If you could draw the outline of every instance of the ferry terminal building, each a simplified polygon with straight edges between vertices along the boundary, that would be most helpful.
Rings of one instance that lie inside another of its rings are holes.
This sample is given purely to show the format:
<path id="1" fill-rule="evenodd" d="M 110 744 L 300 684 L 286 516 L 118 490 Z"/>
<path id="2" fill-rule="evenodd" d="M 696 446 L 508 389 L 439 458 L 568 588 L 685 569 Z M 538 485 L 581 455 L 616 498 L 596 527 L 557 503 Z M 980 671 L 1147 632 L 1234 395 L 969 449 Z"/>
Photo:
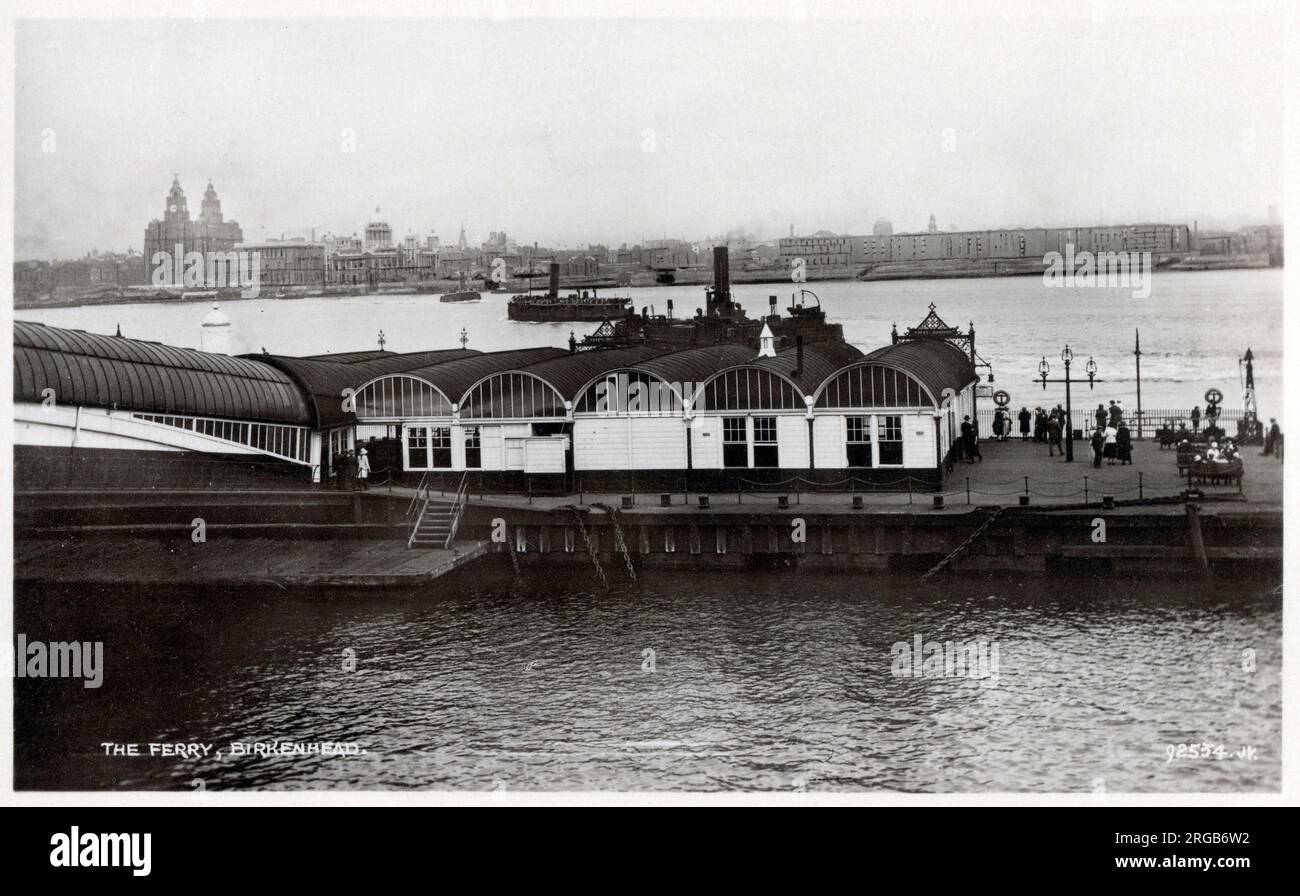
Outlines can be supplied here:
<path id="1" fill-rule="evenodd" d="M 943 461 L 966 415 L 974 415 L 975 367 L 965 351 L 942 339 L 906 339 L 865 354 L 847 343 L 818 343 L 778 350 L 768 338 L 758 351 L 745 345 L 717 345 L 669 351 L 645 347 L 576 351 L 547 347 L 491 352 L 457 349 L 396 353 L 381 350 L 301 357 L 260 354 L 239 357 L 17 321 L 14 326 L 15 488 L 241 485 L 253 478 L 329 482 L 342 452 L 367 446 L 374 481 L 443 478 L 453 488 L 467 470 L 486 491 L 577 491 L 673 490 L 687 481 L 692 490 L 725 490 L 801 478 L 829 486 L 850 481 L 905 491 L 908 478 L 937 486 L 943 481 Z"/>

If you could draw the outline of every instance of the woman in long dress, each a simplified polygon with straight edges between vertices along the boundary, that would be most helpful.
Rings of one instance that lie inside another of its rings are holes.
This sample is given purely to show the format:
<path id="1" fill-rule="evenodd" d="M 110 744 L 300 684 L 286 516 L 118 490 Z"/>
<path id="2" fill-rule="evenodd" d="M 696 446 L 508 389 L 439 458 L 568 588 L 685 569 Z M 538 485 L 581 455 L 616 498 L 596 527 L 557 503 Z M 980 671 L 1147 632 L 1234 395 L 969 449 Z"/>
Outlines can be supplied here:
<path id="1" fill-rule="evenodd" d="M 1126 425 L 1121 423 L 1117 430 L 1116 443 L 1117 459 L 1121 465 L 1132 465 L 1132 450 L 1131 435 L 1130 431 Z"/>
<path id="2" fill-rule="evenodd" d="M 1117 429 L 1113 426 L 1108 425 L 1104 430 L 1103 456 L 1106 458 L 1108 465 L 1114 465 L 1117 454 Z"/>

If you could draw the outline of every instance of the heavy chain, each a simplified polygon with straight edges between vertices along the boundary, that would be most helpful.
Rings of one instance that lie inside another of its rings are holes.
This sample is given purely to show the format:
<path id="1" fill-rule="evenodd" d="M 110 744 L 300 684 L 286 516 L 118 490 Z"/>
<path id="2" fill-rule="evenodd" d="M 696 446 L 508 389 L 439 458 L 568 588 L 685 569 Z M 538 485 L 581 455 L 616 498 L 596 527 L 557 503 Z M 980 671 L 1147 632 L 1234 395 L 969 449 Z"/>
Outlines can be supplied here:
<path id="1" fill-rule="evenodd" d="M 636 583 L 637 577 L 621 527 L 617 509 L 604 504 L 593 504 L 601 509 L 610 517 L 613 524 L 615 542 L 624 559 L 629 576 L 632 582 Z"/>
<path id="2" fill-rule="evenodd" d="M 605 591 L 610 591 L 610 586 L 599 560 L 597 552 L 586 528 L 581 514 L 575 508 L 572 512 L 583 538 L 594 565 L 597 574 Z"/>
<path id="3" fill-rule="evenodd" d="M 1000 516 L 1003 508 L 999 506 L 980 527 L 944 558 L 921 577 L 921 581 L 925 581 L 945 567 L 962 554 L 966 552 L 969 548 Z"/>

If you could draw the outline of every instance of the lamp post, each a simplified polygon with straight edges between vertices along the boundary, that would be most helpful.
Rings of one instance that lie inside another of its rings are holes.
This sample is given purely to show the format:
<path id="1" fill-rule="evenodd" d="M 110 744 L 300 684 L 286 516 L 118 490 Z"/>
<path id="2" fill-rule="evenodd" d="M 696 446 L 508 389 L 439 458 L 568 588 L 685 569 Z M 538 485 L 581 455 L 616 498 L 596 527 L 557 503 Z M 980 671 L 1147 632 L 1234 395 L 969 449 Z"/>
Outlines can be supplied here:
<path id="1" fill-rule="evenodd" d="M 1066 404 L 1064 425 L 1066 429 L 1065 462 L 1074 462 L 1073 439 L 1071 387 L 1071 366 L 1075 355 L 1067 344 L 1060 355 L 1065 367 L 1065 379 L 1049 379 L 1050 365 L 1043 356 L 1038 367 L 1041 382 L 1044 392 L 1048 383 L 1064 383 L 1066 388 Z M 1090 357 L 1085 367 L 1090 390 L 1101 380 L 1096 380 L 1097 366 L 1094 360 Z"/>

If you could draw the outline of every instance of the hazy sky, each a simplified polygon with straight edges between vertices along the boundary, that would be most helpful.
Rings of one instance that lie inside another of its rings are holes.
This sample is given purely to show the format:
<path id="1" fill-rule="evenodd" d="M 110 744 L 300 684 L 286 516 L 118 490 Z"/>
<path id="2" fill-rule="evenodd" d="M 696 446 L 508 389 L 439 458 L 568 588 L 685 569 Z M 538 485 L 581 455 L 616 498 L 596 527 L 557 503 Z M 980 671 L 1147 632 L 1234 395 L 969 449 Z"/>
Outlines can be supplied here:
<path id="1" fill-rule="evenodd" d="M 248 239 L 307 230 L 359 233 L 378 207 L 398 237 L 409 231 L 453 241 L 462 221 L 472 242 L 502 228 L 521 241 L 570 246 L 671 236 L 694 238 L 740 228 L 766 238 L 821 229 L 868 233 L 875 218 L 888 217 L 898 230 L 923 229 L 933 211 L 941 228 L 1117 223 L 1245 214 L 1263 220 L 1269 205 L 1282 203 L 1282 23 L 1264 18 L 1074 18 L 823 21 L 258 20 L 25 21 L 17 29 L 15 258 L 77 256 L 90 249 L 140 249 L 145 224 L 160 215 L 173 172 L 178 172 L 195 216 L 208 176 Z"/>

